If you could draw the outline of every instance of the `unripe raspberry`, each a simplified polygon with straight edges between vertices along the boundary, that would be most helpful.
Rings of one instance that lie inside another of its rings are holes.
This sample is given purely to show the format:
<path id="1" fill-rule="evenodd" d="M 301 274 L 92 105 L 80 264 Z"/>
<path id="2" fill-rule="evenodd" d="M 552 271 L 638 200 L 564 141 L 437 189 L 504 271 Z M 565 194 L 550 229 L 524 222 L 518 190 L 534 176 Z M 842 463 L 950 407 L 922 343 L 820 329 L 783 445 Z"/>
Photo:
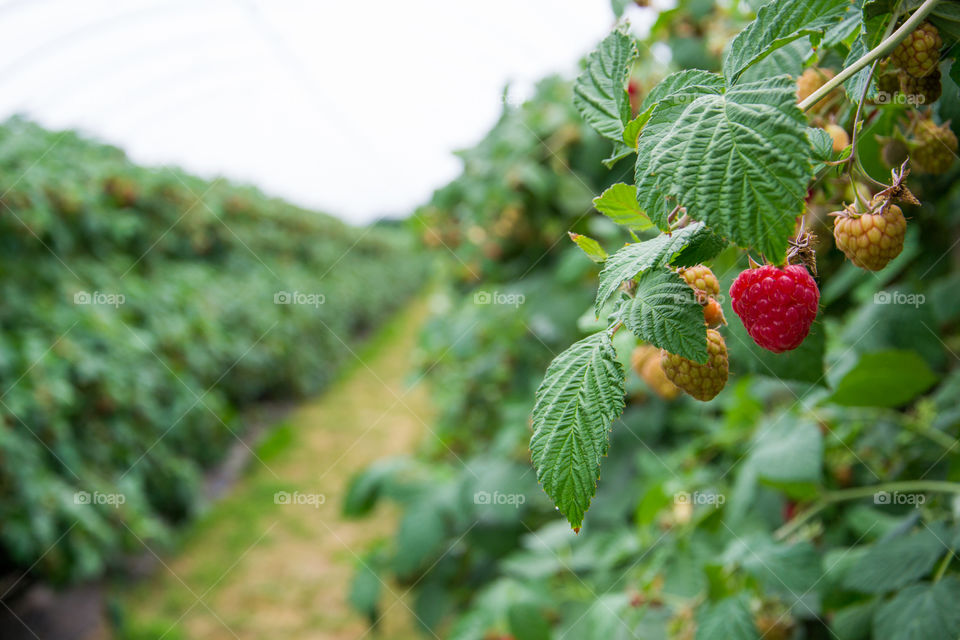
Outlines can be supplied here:
<path id="1" fill-rule="evenodd" d="M 666 377 L 679 388 L 698 400 L 707 401 L 715 397 L 725 386 L 729 371 L 727 349 L 722 336 L 716 330 L 707 329 L 707 340 L 708 360 L 704 365 L 663 350 L 661 364 Z"/>
<path id="2" fill-rule="evenodd" d="M 730 291 L 733 309 L 740 318 L 748 333 L 758 345 L 775 353 L 792 350 L 799 346 L 807 336 L 818 311 L 819 293 L 817 285 L 805 267 L 791 264 L 783 269 L 770 265 L 744 270 L 732 284 Z"/>
<path id="3" fill-rule="evenodd" d="M 725 319 L 721 305 L 714 298 L 709 298 L 703 308 L 705 322 L 709 328 L 716 328 L 727 323 Z"/>
<path id="4" fill-rule="evenodd" d="M 797 101 L 802 101 L 811 95 L 828 81 L 833 78 L 835 74 L 828 69 L 808 68 L 798 77 L 797 84 Z M 814 113 L 824 109 L 829 102 L 838 94 L 836 90 L 827 95 L 809 110 Z"/>
<path id="5" fill-rule="evenodd" d="M 849 136 L 844 128 L 836 124 L 829 124 L 824 127 L 824 129 L 830 136 L 832 140 L 832 149 L 836 154 L 842 151 L 850 144 L 850 140 Z"/>
<path id="6" fill-rule="evenodd" d="M 929 23 L 923 23 L 900 43 L 891 54 L 891 60 L 896 67 L 917 79 L 931 73 L 937 66 L 939 61 L 939 51 L 943 43 L 940 35 L 936 27 Z"/>
<path id="7" fill-rule="evenodd" d="M 692 267 L 681 269 L 678 272 L 685 281 L 693 288 L 696 293 L 696 300 L 702 304 L 705 304 L 708 297 L 719 293 L 719 281 L 710 269 L 706 266 L 701 264 Z"/>
<path id="8" fill-rule="evenodd" d="M 644 363 L 640 376 L 652 391 L 665 400 L 674 400 L 679 394 L 681 390 L 668 379 L 661 365 L 661 357 L 659 350 L 654 356 L 650 358 Z"/>
<path id="9" fill-rule="evenodd" d="M 878 75 L 877 84 L 877 88 L 880 95 L 877 102 L 886 103 L 892 102 L 893 98 L 900 89 L 901 85 L 898 74 L 894 72 L 889 72 Z"/>
<path id="10" fill-rule="evenodd" d="M 643 376 L 643 366 L 655 356 L 659 357 L 659 349 L 649 344 L 642 344 L 635 347 L 631 354 L 631 367 L 638 376 Z"/>
<path id="11" fill-rule="evenodd" d="M 942 174 L 947 172 L 953 164 L 958 147 L 957 137 L 947 125 L 937 126 L 932 120 L 921 120 L 916 124 L 915 137 L 911 157 L 914 165 L 918 171 L 930 174 Z"/>
<path id="12" fill-rule="evenodd" d="M 932 104 L 938 100 L 942 94 L 941 72 L 938 67 L 929 74 L 920 79 L 903 72 L 899 73 L 899 89 L 906 97 L 908 103 L 920 106 Z"/>
<path id="13" fill-rule="evenodd" d="M 883 269 L 888 263 L 899 255 L 903 248 L 906 226 L 906 220 L 900 208 L 890 204 L 882 212 L 857 215 L 846 214 L 835 218 L 834 231 L 836 246 L 858 267 L 873 271 Z"/>

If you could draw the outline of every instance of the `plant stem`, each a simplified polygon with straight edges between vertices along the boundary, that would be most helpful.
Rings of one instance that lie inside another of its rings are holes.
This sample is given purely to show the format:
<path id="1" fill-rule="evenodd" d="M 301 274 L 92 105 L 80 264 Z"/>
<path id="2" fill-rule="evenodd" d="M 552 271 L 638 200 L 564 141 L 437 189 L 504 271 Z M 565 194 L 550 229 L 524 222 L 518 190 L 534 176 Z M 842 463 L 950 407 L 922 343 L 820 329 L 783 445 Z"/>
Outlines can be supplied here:
<path id="1" fill-rule="evenodd" d="M 919 25 L 941 0 L 925 0 L 909 18 L 904 22 L 900 28 L 887 37 L 877 46 L 848 67 L 844 69 L 807 98 L 798 104 L 799 108 L 804 111 L 808 110 L 832 91 L 863 68 L 889 53 Z"/>
<path id="2" fill-rule="evenodd" d="M 879 492 L 914 491 L 944 492 L 960 494 L 960 483 L 941 481 L 933 481 L 915 480 L 884 483 L 868 486 L 841 490 L 827 493 L 808 509 L 781 527 L 774 533 L 774 537 L 779 540 L 789 536 L 805 524 L 826 507 L 839 502 L 867 497 Z"/>
<path id="3" fill-rule="evenodd" d="M 933 578 L 933 583 L 937 583 L 941 579 L 950 563 L 953 557 L 953 553 L 952 549 L 947 552 L 944 558 L 937 570 Z"/>

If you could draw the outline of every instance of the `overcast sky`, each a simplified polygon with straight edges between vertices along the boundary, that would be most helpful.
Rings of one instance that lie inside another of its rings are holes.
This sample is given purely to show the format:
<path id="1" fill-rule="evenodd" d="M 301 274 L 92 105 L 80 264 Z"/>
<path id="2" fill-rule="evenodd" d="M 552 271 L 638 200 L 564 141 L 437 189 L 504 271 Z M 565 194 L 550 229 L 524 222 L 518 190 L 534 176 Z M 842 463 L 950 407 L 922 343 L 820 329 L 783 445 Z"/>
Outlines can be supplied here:
<path id="1" fill-rule="evenodd" d="M 602 38 L 614 23 L 608 0 L 366 0 L 124 0 L 8 0 L 0 4 L 0 116 L 22 113 L 51 128 L 76 127 L 125 149 L 135 161 L 149 165 L 176 164 L 206 176 L 221 175 L 256 184 L 268 193 L 360 223 L 385 214 L 404 214 L 427 199 L 432 191 L 457 175 L 460 164 L 450 151 L 475 143 L 499 116 L 501 89 L 509 80 L 523 94 L 535 80 L 551 72 L 575 73 L 577 60 Z"/>

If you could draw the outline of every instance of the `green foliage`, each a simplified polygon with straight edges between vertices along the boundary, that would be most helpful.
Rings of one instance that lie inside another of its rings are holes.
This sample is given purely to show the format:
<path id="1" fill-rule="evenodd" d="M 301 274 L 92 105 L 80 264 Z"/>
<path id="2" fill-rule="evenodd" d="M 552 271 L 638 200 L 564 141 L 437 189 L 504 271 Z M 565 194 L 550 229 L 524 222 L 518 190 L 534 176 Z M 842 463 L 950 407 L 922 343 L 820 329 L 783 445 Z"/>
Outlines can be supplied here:
<path id="1" fill-rule="evenodd" d="M 533 434 L 530 445 L 532 458 L 541 485 L 575 529 L 579 529 L 599 479 L 601 458 L 606 456 L 608 445 L 608 431 L 612 422 L 620 415 L 624 407 L 623 370 L 616 358 L 609 333 L 601 332 L 576 343 L 552 362 L 537 394 L 533 412 Z"/>
<path id="2" fill-rule="evenodd" d="M 722 235 L 742 247 L 754 247 L 776 262 L 783 258 L 798 215 L 802 214 L 807 185 L 812 175 L 810 160 L 812 153 L 804 119 L 796 105 L 795 86 L 787 76 L 740 84 L 722 92 L 697 85 L 676 92 L 658 103 L 639 138 L 636 177 L 641 206 L 661 229 L 667 224 L 667 215 L 674 206 L 684 206 L 691 217 L 705 222 Z"/>
<path id="3" fill-rule="evenodd" d="M 644 272 L 636 281 L 636 288 L 633 297 L 625 302 L 622 308 L 622 316 L 625 326 L 643 341 L 701 363 L 707 361 L 706 331 L 701 307 L 693 295 L 690 288 L 678 274 L 664 268 Z"/>
<path id="4" fill-rule="evenodd" d="M 652 224 L 640 208 L 637 202 L 637 192 L 635 186 L 622 183 L 617 183 L 609 188 L 602 194 L 593 200 L 594 206 L 600 213 L 605 215 L 618 224 L 640 231 L 650 228 Z"/>
<path id="5" fill-rule="evenodd" d="M 694 224 L 683 228 L 670 235 L 660 235 L 644 242 L 629 244 L 614 254 L 606 261 L 599 277 L 599 284 L 595 308 L 598 315 L 605 304 L 624 281 L 632 278 L 654 267 L 669 265 L 676 266 L 690 266 L 714 256 L 723 248 L 723 241 L 701 224 Z"/>
<path id="6" fill-rule="evenodd" d="M 630 118 L 630 102 L 625 86 L 632 62 L 637 56 L 637 50 L 632 37 L 622 31 L 616 30 L 609 35 L 587 59 L 586 68 L 574 84 L 574 102 L 586 121 L 606 137 L 618 142 L 623 139 L 624 125 Z"/>
<path id="7" fill-rule="evenodd" d="M 773 1 L 760 8 L 756 19 L 734 38 L 723 63 L 723 71 L 728 84 L 734 84 L 747 67 L 762 60 L 784 46 L 802 37 L 809 37 L 812 45 L 816 46 L 826 29 L 839 21 L 849 7 L 848 0 L 821 0 L 799 1 Z"/>
<path id="8" fill-rule="evenodd" d="M 141 548 L 137 536 L 151 544 L 164 542 L 173 526 L 196 513 L 203 503 L 203 470 L 219 460 L 246 430 L 238 410 L 253 402 L 296 397 L 322 389 L 354 358 L 349 350 L 408 296 L 426 271 L 404 232 L 384 228 L 356 229 L 320 213 L 304 210 L 225 180 L 204 181 L 175 169 L 147 169 L 132 164 L 118 149 L 91 142 L 71 132 L 50 132 L 16 118 L 0 127 L 0 210 L 0 286 L 5 303 L 0 311 L 0 375 L 3 379 L 0 439 L 0 541 L 3 566 L 55 581 L 98 576 L 120 553 Z M 101 494 L 124 496 L 119 506 L 97 501 Z M 309 305 L 296 294 L 317 294 Z"/>
<path id="9" fill-rule="evenodd" d="M 537 133 L 544 141 L 574 128 L 561 91 L 541 91 L 528 105 L 506 114 L 448 191 L 464 196 L 464 206 L 447 206 L 437 220 L 456 219 L 461 228 L 497 223 L 490 207 L 505 206 L 504 189 L 524 190 L 525 213 L 570 249 L 538 253 L 552 244 L 534 233 L 528 247 L 493 259 L 476 280 L 459 278 L 425 333 L 426 361 L 441 413 L 438 435 L 417 458 L 417 471 L 394 474 L 383 485 L 408 513 L 430 500 L 443 517 L 444 537 L 405 580 L 432 584 L 422 597 L 444 592 L 452 614 L 448 637 L 481 640 L 492 637 L 615 638 L 860 638 L 953 637 L 957 563 L 946 553 L 958 540 L 956 439 L 958 430 L 956 351 L 960 350 L 953 241 L 960 226 L 960 191 L 953 173 L 942 178 L 911 175 L 908 183 L 923 205 L 903 208 L 911 224 L 905 250 L 888 268 L 870 274 L 846 265 L 829 240 L 834 212 L 853 199 L 823 124 L 834 121 L 852 132 L 857 105 L 835 90 L 810 117 L 799 112 L 794 81 L 807 65 L 836 71 L 865 33 L 876 38 L 890 25 L 891 3 L 785 2 L 728 4 L 682 0 L 659 14 L 633 63 L 631 112 L 624 110 L 622 61 L 633 56 L 620 28 L 590 57 L 578 82 L 583 121 L 599 127 L 603 140 L 580 127 L 581 142 L 566 145 L 563 160 L 591 188 L 596 213 L 566 205 L 539 184 L 565 184 L 572 171 L 543 159 L 545 151 L 511 123 L 544 124 L 546 112 L 558 117 Z M 742 246 L 757 260 L 781 262 L 800 216 L 819 239 L 807 254 L 822 292 L 819 315 L 802 347 L 779 355 L 763 350 L 745 333 L 726 296 L 734 276 L 749 265 Z M 716 297 L 730 325 L 718 329 L 729 347 L 730 382 L 712 403 L 662 399 L 649 343 L 695 358 L 705 324 L 677 269 L 707 262 L 721 283 Z M 875 180 L 888 179 L 889 169 L 879 164 L 880 139 L 893 134 L 905 105 L 865 103 L 857 157 Z M 476 305 L 471 296 L 491 289 L 528 295 L 516 309 Z M 600 170 L 611 146 L 613 159 L 637 154 L 634 184 L 622 183 L 624 166 Z M 944 82 L 945 96 L 929 111 L 941 122 L 960 108 L 952 83 Z M 746 4 L 762 14 L 729 48 L 725 77 L 715 72 L 721 47 L 751 22 Z M 530 162 L 545 170 L 537 183 L 502 180 Z M 537 488 L 527 457 L 531 426 L 535 469 L 556 464 Z M 477 497 L 497 491 L 514 504 L 477 504 Z M 671 49 L 669 65 L 648 53 L 662 42 Z M 552 360 L 540 392 L 533 389 Z M 586 255 L 566 241 L 566 230 Z"/>
<path id="10" fill-rule="evenodd" d="M 887 350 L 864 353 L 853 368 L 844 375 L 837 384 L 831 398 L 834 403 L 849 406 L 870 406 L 897 407 L 905 404 L 934 385 L 938 379 L 922 357 L 914 351 L 896 350 Z"/>

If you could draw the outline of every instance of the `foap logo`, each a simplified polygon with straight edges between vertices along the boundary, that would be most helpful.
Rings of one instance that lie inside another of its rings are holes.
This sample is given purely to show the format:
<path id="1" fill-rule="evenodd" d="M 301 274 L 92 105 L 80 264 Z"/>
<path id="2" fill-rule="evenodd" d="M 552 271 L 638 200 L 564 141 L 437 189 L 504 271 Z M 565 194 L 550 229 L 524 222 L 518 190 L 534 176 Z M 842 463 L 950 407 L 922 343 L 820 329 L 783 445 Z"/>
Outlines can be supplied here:
<path id="1" fill-rule="evenodd" d="M 81 305 L 101 305 L 112 306 L 116 308 L 125 303 L 125 297 L 123 294 L 97 291 L 90 292 L 86 291 L 80 291 L 75 293 L 73 298 L 74 304 Z"/>
<path id="2" fill-rule="evenodd" d="M 491 292 L 482 290 L 474 293 L 474 303 L 478 305 L 507 305 L 517 307 L 525 303 L 525 296 L 522 294 L 509 294 L 496 291 Z"/>
<path id="3" fill-rule="evenodd" d="M 521 493 L 502 493 L 498 491 L 491 492 L 483 491 L 479 491 L 474 494 L 474 504 L 481 505 L 509 505 L 517 507 L 525 503 L 526 499 L 525 495 Z"/>
<path id="4" fill-rule="evenodd" d="M 274 304 L 285 305 L 299 305 L 312 306 L 316 308 L 325 303 L 325 295 L 320 293 L 308 293 L 296 291 L 291 292 L 285 291 L 279 291 L 274 294 Z"/>
<path id="5" fill-rule="evenodd" d="M 924 494 L 895 492 L 879 491 L 874 494 L 874 503 L 878 505 L 910 505 L 915 507 L 919 507 L 925 503 L 926 499 Z"/>
<path id="6" fill-rule="evenodd" d="M 897 92 L 893 93 L 884 91 L 880 91 L 875 98 L 876 104 L 892 104 L 918 106 L 925 104 L 926 100 L 926 96 L 922 94 L 916 94 Z"/>
<path id="7" fill-rule="evenodd" d="M 302 493 L 298 491 L 291 492 L 283 491 L 279 491 L 274 494 L 274 503 L 278 505 L 286 505 L 309 506 L 314 508 L 318 508 L 325 503 L 325 495 L 318 493 Z"/>
<path id="8" fill-rule="evenodd" d="M 886 305 L 890 304 L 901 305 L 908 305 L 916 308 L 925 303 L 925 295 L 921 294 L 907 293 L 896 291 L 879 291 L 874 296 L 874 304 L 879 304 Z"/>
<path id="9" fill-rule="evenodd" d="M 126 502 L 126 498 L 124 494 L 120 493 L 104 493 L 97 491 L 92 493 L 87 491 L 77 491 L 74 495 L 74 504 L 87 505 L 93 504 L 100 505 L 108 505 L 117 508 Z"/>
<path id="10" fill-rule="evenodd" d="M 725 495 L 717 492 L 702 492 L 698 491 L 692 492 L 683 491 L 675 493 L 674 498 L 675 504 L 708 505 L 718 507 L 724 504 L 726 500 Z"/>

